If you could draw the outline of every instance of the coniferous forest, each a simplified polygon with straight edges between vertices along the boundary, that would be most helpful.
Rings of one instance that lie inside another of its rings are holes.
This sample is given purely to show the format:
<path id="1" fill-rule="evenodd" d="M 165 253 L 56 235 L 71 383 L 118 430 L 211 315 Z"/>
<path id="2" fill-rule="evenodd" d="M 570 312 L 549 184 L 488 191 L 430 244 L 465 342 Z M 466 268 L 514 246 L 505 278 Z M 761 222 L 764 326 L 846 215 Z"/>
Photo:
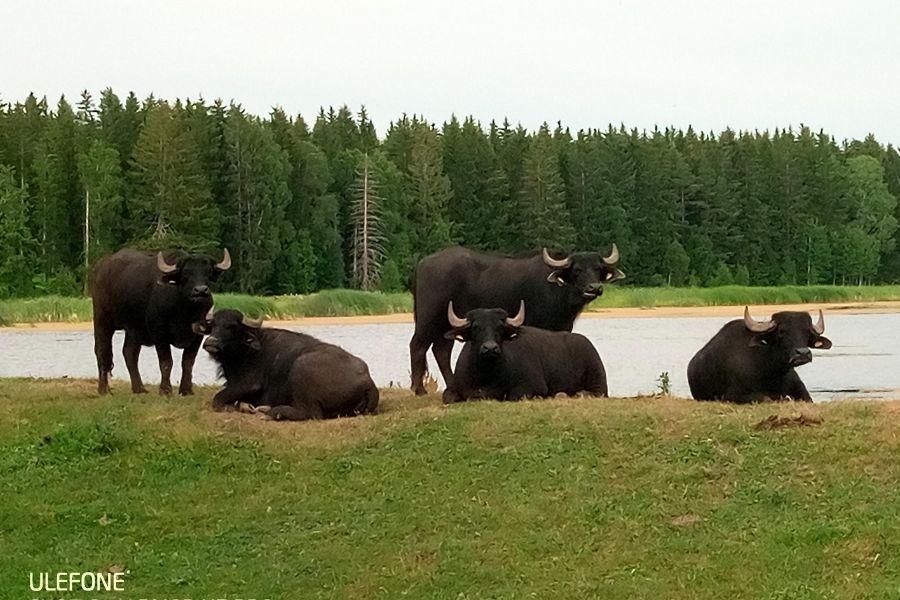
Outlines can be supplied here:
<path id="1" fill-rule="evenodd" d="M 96 98 L 86 91 L 74 105 L 64 98 L 54 104 L 32 95 L 22 101 L 0 101 L 0 297 L 81 293 L 87 269 L 100 257 L 126 245 L 151 249 L 177 247 L 215 253 L 227 245 L 235 262 L 220 287 L 225 290 L 271 294 L 304 293 L 333 287 L 402 290 L 418 258 L 451 244 L 512 254 L 548 247 L 606 252 L 617 242 L 629 284 L 647 286 L 890 283 L 900 281 L 898 244 L 900 160 L 897 149 L 873 138 L 837 142 L 826 133 L 804 127 L 751 132 L 660 129 L 639 131 L 622 125 L 574 132 L 559 124 L 532 131 L 507 123 L 453 118 L 439 126 L 417 116 L 400 116 L 380 138 L 364 108 L 355 114 L 345 107 L 320 111 L 312 122 L 277 109 L 260 118 L 233 103 L 122 97 L 107 89 Z"/>

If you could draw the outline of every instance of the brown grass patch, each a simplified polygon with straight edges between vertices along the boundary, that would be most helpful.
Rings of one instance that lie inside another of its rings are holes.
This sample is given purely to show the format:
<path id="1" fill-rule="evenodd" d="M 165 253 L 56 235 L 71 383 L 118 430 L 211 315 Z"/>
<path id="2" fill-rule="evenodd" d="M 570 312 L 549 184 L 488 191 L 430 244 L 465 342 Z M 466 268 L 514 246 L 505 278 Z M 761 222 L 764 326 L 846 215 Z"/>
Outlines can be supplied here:
<path id="1" fill-rule="evenodd" d="M 823 421 L 822 417 L 810 416 L 802 414 L 791 416 L 771 415 L 767 417 L 753 426 L 753 430 L 769 430 L 786 428 L 807 427 L 822 425 Z"/>

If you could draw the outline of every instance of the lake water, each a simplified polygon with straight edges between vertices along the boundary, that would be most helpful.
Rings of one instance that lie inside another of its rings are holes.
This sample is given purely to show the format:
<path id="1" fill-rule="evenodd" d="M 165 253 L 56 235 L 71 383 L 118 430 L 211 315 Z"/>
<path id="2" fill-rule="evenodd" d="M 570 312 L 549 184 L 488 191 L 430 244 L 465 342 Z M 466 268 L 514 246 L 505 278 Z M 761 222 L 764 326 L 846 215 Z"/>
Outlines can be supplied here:
<path id="1" fill-rule="evenodd" d="M 597 347 L 606 366 L 611 395 L 624 396 L 654 393 L 660 373 L 668 371 L 674 395 L 689 396 L 685 370 L 691 357 L 728 319 L 682 317 L 678 318 L 584 318 L 576 323 L 575 331 L 586 335 Z M 830 351 L 814 351 L 814 361 L 798 370 L 814 398 L 821 400 L 841 398 L 900 398 L 900 314 L 870 314 L 866 315 L 826 315 L 826 335 L 835 345 Z M 25 330 L 0 330 L 0 376 L 61 377 L 95 378 L 96 372 L 92 332 L 32 332 Z M 373 377 L 379 386 L 409 385 L 408 343 L 414 328 L 411 324 L 392 324 L 311 326 L 296 329 L 343 347 L 368 362 Z M 141 372 L 148 389 L 155 391 L 159 376 L 155 350 L 146 347 L 141 354 Z M 202 349 L 194 369 L 194 382 L 205 384 L 216 383 L 216 367 Z M 114 389 L 127 390 L 127 371 L 120 351 L 124 335 L 118 331 L 114 341 L 115 352 Z M 175 386 L 180 377 L 179 358 L 180 352 L 176 350 L 172 381 Z M 437 369 L 429 352 L 430 370 L 437 375 Z M 454 362 L 461 345 L 455 344 Z"/>

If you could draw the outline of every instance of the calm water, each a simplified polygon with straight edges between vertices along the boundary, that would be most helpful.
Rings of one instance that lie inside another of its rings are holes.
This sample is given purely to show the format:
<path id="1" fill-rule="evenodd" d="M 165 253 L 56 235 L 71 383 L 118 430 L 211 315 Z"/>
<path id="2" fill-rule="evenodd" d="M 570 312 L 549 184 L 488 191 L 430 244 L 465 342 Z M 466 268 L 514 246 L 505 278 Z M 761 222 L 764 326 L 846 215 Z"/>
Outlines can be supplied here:
<path id="1" fill-rule="evenodd" d="M 574 329 L 590 338 L 599 350 L 607 369 L 611 395 L 627 396 L 655 392 L 660 372 L 669 371 L 674 394 L 689 396 L 685 370 L 690 357 L 728 320 L 720 318 L 592 318 L 579 320 Z M 900 314 L 874 314 L 870 315 L 826 315 L 827 335 L 835 344 L 830 351 L 814 351 L 814 361 L 798 370 L 814 398 L 823 400 L 846 397 L 900 398 Z M 65 377 L 96 377 L 92 332 L 49 332 L 3 331 L 0 335 L 0 376 Z M 409 384 L 408 344 L 413 328 L 412 324 L 305 326 L 304 332 L 341 346 L 367 361 L 377 385 Z M 141 371 L 148 388 L 153 390 L 159 381 L 155 350 L 146 347 L 141 354 Z M 215 365 L 201 349 L 195 368 L 194 380 L 198 383 L 216 383 Z M 114 341 L 116 349 L 114 379 L 127 380 L 127 372 L 120 351 L 124 335 L 119 331 Z M 181 373 L 176 350 L 172 383 L 176 385 Z M 128 384 L 121 382 L 113 387 L 124 390 Z M 432 373 L 438 371 L 429 354 Z"/>

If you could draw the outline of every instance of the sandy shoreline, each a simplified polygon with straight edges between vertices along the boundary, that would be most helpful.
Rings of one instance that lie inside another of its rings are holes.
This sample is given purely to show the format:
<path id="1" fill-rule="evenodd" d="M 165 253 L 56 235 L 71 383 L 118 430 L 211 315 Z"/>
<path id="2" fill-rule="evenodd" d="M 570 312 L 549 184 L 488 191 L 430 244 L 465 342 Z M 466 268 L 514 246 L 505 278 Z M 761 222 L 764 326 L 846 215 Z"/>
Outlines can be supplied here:
<path id="1" fill-rule="evenodd" d="M 593 319 L 614 318 L 659 318 L 704 317 L 739 318 L 742 314 L 742 306 L 723 306 L 667 307 L 642 308 L 638 307 L 620 308 L 601 308 L 584 313 L 581 318 Z M 752 305 L 751 310 L 756 318 L 763 318 L 774 312 L 786 310 L 802 310 L 813 311 L 820 308 L 827 313 L 844 314 L 871 314 L 900 313 L 900 301 L 886 301 L 884 302 L 854 302 L 766 305 Z M 368 324 L 413 323 L 412 313 L 397 313 L 386 315 L 371 315 L 332 317 L 311 317 L 289 320 L 277 320 L 265 321 L 270 326 L 361 325 Z M 57 322 L 23 323 L 5 327 L 0 327 L 0 331 L 45 331 L 49 332 L 88 331 L 92 330 L 92 323 L 88 321 L 71 323 Z"/>

